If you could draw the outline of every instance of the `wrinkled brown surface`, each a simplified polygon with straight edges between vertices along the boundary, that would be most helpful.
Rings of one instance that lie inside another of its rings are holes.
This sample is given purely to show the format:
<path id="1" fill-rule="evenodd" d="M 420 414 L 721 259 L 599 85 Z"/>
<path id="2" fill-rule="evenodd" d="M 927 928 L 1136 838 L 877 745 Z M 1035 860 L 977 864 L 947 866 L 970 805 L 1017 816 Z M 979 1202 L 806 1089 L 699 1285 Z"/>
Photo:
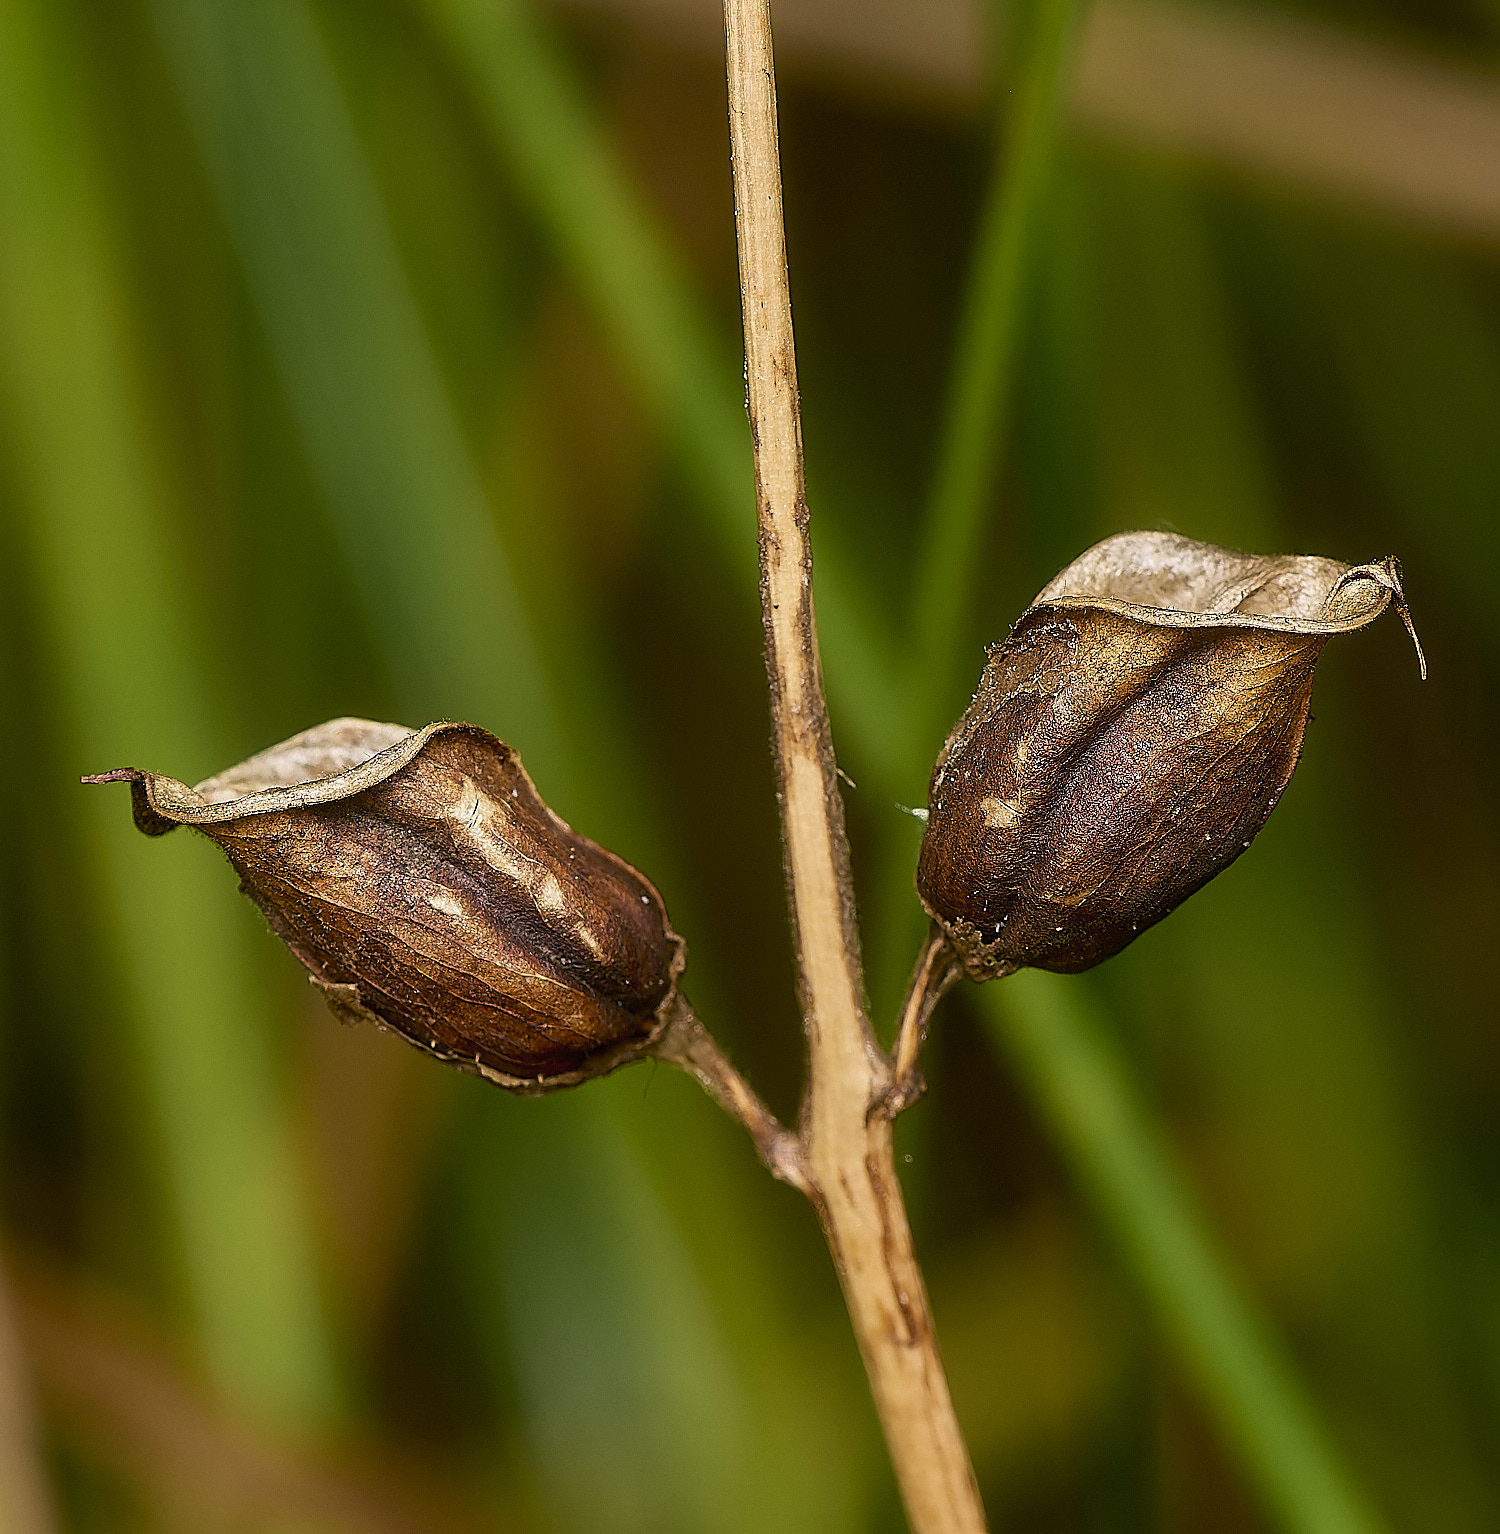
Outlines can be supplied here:
<path id="1" fill-rule="evenodd" d="M 515 753 L 482 728 L 441 723 L 420 731 L 344 718 L 316 727 L 192 788 L 171 778 L 125 769 L 92 781 L 130 780 L 137 825 L 152 836 L 188 823 L 219 843 L 272 926 L 325 989 L 335 1010 L 383 1022 L 422 1047 L 510 1087 L 535 1089 L 565 1085 L 637 1055 L 664 1018 L 685 955 L 655 888 L 628 864 L 569 828 L 543 804 Z"/>
<path id="2" fill-rule="evenodd" d="M 974 700 L 951 734 L 931 778 L 928 824 L 919 859 L 918 892 L 976 980 L 1026 966 L 1077 972 L 1110 957 L 1238 857 L 1265 822 L 1296 766 L 1308 713 L 1316 659 L 1329 636 L 1367 625 L 1394 599 L 1406 618 L 1395 562 L 1353 568 L 1322 558 L 1244 556 L 1162 532 L 1118 534 L 1089 550 L 1051 582 L 991 655 Z"/>

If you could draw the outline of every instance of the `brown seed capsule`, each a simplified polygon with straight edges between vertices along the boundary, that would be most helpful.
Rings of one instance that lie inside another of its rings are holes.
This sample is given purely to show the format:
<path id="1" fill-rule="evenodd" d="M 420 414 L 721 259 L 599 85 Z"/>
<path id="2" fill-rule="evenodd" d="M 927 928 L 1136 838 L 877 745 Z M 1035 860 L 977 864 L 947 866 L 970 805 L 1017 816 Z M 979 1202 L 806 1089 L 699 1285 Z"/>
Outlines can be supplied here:
<path id="1" fill-rule="evenodd" d="M 546 807 L 513 750 L 477 726 L 442 722 L 418 731 L 356 719 L 338 719 L 304 732 L 193 788 L 168 777 L 123 768 L 85 782 L 130 781 L 136 825 L 149 836 L 191 825 L 219 843 L 269 922 L 344 1018 L 358 1016 L 393 1029 L 423 1049 L 512 1090 L 536 1092 L 574 1084 L 641 1056 L 665 1024 L 686 954 L 655 888 L 629 864 L 572 830 Z"/>
<path id="2" fill-rule="evenodd" d="M 1168 533 L 1118 534 L 1087 551 L 1048 586 L 991 654 L 974 700 L 950 735 L 931 777 L 928 821 L 917 872 L 918 893 L 973 979 L 984 980 L 1026 966 L 1068 972 L 1083 970 L 1113 955 L 1238 857 L 1264 824 L 1295 768 L 1306 724 L 1316 660 L 1328 636 L 1366 626 L 1393 601 L 1410 628 L 1395 561 L 1352 567 L 1321 558 L 1244 556 Z"/>

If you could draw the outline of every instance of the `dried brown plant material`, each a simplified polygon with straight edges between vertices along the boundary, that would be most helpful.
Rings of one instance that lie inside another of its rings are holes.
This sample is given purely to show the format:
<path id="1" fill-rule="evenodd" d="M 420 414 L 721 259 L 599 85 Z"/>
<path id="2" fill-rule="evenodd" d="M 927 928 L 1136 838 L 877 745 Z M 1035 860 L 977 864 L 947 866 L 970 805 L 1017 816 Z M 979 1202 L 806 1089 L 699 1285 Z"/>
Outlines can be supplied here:
<path id="1" fill-rule="evenodd" d="M 136 825 L 149 836 L 192 825 L 220 845 L 272 927 L 309 971 L 337 1014 L 386 1026 L 433 1054 L 514 1091 L 537 1092 L 574 1084 L 641 1056 L 666 1026 L 686 952 L 653 885 L 623 860 L 572 830 L 541 800 L 515 752 L 479 726 L 441 722 L 417 731 L 347 717 L 312 728 L 192 788 L 170 777 L 123 768 L 85 782 L 130 781 Z"/>
<path id="2" fill-rule="evenodd" d="M 1087 551 L 1050 583 L 991 654 L 974 699 L 950 735 L 932 775 L 917 881 L 920 896 L 972 978 L 980 981 L 1027 966 L 1073 973 L 1111 957 L 1241 855 L 1264 824 L 1294 771 L 1306 726 L 1316 661 L 1329 636 L 1364 627 L 1394 602 L 1411 629 L 1395 560 L 1353 567 L 1317 557 L 1243 555 L 1167 533 L 1133 532 L 1109 538 Z"/>

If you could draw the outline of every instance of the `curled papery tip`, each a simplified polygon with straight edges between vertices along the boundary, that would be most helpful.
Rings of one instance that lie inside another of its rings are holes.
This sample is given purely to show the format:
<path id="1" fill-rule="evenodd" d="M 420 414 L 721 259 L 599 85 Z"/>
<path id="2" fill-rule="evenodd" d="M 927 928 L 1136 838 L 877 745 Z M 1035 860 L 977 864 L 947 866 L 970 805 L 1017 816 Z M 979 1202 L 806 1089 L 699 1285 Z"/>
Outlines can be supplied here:
<path id="1" fill-rule="evenodd" d="M 1350 568 L 1338 581 L 1328 595 L 1326 606 L 1330 617 L 1344 617 L 1343 607 L 1350 606 L 1357 611 L 1368 611 L 1369 602 L 1349 599 L 1350 587 L 1360 582 L 1372 582 L 1383 590 L 1379 605 L 1389 604 L 1394 606 L 1412 642 L 1418 658 L 1421 680 L 1426 681 L 1428 672 L 1424 653 L 1412 619 L 1402 584 L 1400 562 L 1395 556 L 1389 556 L 1384 560 Z"/>
<path id="2" fill-rule="evenodd" d="M 1415 649 L 1419 662 L 1420 680 L 1427 681 L 1428 669 L 1423 650 L 1404 598 L 1396 603 L 1398 613 L 1401 618 Z"/>
<path id="3" fill-rule="evenodd" d="M 1418 659 L 1421 680 L 1427 681 L 1428 670 L 1424 652 L 1413 622 L 1400 580 L 1400 566 L 1395 556 L 1391 556 L 1384 562 L 1392 581 L 1392 600 L 1415 649 Z"/>

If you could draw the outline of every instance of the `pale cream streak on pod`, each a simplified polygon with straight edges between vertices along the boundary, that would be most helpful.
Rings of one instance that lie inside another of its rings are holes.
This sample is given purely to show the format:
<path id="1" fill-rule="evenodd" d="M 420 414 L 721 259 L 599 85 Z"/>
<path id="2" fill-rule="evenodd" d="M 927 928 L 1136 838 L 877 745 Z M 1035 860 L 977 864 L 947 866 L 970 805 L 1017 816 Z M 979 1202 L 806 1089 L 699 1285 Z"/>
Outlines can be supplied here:
<path id="1" fill-rule="evenodd" d="M 981 802 L 985 825 L 995 829 L 1004 829 L 1014 824 L 1020 816 L 1020 810 L 1018 805 L 997 796 L 987 796 Z"/>

